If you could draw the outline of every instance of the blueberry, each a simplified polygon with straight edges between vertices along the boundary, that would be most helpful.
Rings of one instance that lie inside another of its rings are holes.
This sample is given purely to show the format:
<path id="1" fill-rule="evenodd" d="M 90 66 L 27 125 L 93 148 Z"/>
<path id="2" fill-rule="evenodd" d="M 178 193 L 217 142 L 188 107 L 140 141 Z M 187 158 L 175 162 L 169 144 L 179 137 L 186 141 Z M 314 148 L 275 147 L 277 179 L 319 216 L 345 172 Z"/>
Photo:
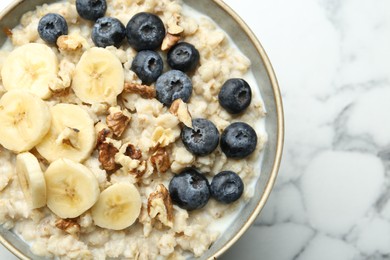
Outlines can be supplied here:
<path id="1" fill-rule="evenodd" d="M 49 13 L 42 17 L 39 22 L 38 27 L 38 32 L 41 38 L 46 42 L 50 44 L 55 44 L 59 36 L 68 34 L 68 26 L 66 21 L 64 17 L 58 14 L 53 13 Z"/>
<path id="2" fill-rule="evenodd" d="M 252 95 L 250 86 L 245 80 L 238 78 L 233 78 L 226 81 L 223 85 L 218 96 L 220 105 L 230 113 L 235 114 L 239 113 L 245 110 L 250 104 Z"/>
<path id="3" fill-rule="evenodd" d="M 213 177 L 210 187 L 211 196 L 218 201 L 228 204 L 233 202 L 239 199 L 243 193 L 244 185 L 242 180 L 239 175 L 232 171 L 222 171 Z"/>
<path id="4" fill-rule="evenodd" d="M 93 27 L 92 32 L 92 40 L 96 46 L 104 48 L 108 46 L 114 46 L 119 47 L 119 46 L 125 37 L 125 28 L 123 24 L 118 19 L 111 17 L 104 17 L 97 19 Z"/>
<path id="5" fill-rule="evenodd" d="M 106 0 L 76 0 L 76 8 L 79 15 L 83 18 L 87 20 L 95 21 L 99 18 L 104 16 L 107 9 L 107 5 Z"/>
<path id="6" fill-rule="evenodd" d="M 177 99 L 181 99 L 185 102 L 189 102 L 188 101 L 192 93 L 192 84 L 191 80 L 187 75 L 182 72 L 178 70 L 172 70 L 163 74 L 157 79 L 156 84 L 156 97 L 160 102 L 169 107 L 173 101 Z"/>
<path id="7" fill-rule="evenodd" d="M 167 61 L 170 67 L 174 69 L 180 70 L 184 72 L 190 71 L 192 70 L 198 65 L 200 57 L 198 50 L 191 44 L 186 42 L 180 42 L 172 47 L 169 51 L 167 55 Z"/>
<path id="8" fill-rule="evenodd" d="M 210 121 L 206 119 L 201 118 L 197 118 L 192 120 L 192 129 L 186 126 L 182 129 L 181 136 L 182 141 L 188 151 L 195 155 L 202 156 L 207 155 L 211 153 L 215 150 L 218 145 L 219 141 L 219 133 L 215 125 Z"/>
<path id="9" fill-rule="evenodd" d="M 163 60 L 157 52 L 149 50 L 139 51 L 135 57 L 132 63 L 131 68 L 137 75 L 141 79 L 144 84 L 150 84 L 156 81 L 156 80 L 161 74 L 163 70 Z"/>
<path id="10" fill-rule="evenodd" d="M 169 184 L 169 191 L 172 201 L 180 207 L 187 210 L 193 210 L 198 209 L 204 207 L 207 203 L 210 197 L 210 193 L 209 184 L 208 180 L 200 173 L 196 170 L 192 168 L 184 169 L 180 174 L 174 176 L 171 180 Z"/>
<path id="11" fill-rule="evenodd" d="M 256 133 L 253 128 L 249 125 L 243 122 L 236 122 L 231 124 L 222 132 L 220 143 L 220 147 L 227 157 L 232 158 L 243 158 L 251 154 L 255 150 L 257 142 L 257 137 Z"/>
<path id="12" fill-rule="evenodd" d="M 142 12 L 133 16 L 128 23 L 126 27 L 126 31 L 127 39 L 131 47 L 138 51 L 143 50 L 154 50 L 160 46 L 165 36 L 165 28 L 163 23 L 161 19 L 157 16 L 151 13 Z"/>

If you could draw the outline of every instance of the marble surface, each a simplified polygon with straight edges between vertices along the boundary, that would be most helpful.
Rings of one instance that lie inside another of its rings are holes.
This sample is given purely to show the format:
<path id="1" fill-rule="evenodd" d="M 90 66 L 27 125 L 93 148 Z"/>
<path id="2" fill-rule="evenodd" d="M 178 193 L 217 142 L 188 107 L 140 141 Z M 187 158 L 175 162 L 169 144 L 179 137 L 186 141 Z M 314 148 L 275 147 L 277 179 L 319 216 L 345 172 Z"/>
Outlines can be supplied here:
<path id="1" fill-rule="evenodd" d="M 257 259 L 272 260 L 309 260 L 390 259 L 390 170 L 390 43 L 390 0 L 384 0 L 257 0 L 225 0 L 245 20 L 261 41 L 271 60 L 278 77 L 284 101 L 286 129 L 284 157 L 275 187 L 266 206 L 252 227 L 221 259 L 228 260 L 238 259 L 247 260 Z M 16 259 L 4 249 L 0 247 L 0 259 Z M 11 0 L 1 0 L 1 9 Z"/>

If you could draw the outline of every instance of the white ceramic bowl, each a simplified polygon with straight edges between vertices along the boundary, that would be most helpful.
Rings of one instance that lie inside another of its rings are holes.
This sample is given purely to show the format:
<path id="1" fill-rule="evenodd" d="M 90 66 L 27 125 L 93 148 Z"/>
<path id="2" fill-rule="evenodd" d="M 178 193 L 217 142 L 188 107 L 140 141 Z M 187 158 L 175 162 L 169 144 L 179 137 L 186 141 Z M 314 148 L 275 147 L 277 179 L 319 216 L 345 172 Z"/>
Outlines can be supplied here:
<path id="1" fill-rule="evenodd" d="M 254 196 L 244 208 L 239 217 L 234 223 L 211 247 L 200 259 L 214 259 L 222 254 L 249 228 L 264 206 L 271 191 L 276 178 L 281 158 L 283 144 L 284 130 L 283 112 L 281 96 L 276 78 L 270 62 L 263 48 L 252 32 L 237 14 L 221 0 L 200 0 L 194 1 L 188 0 L 184 0 L 185 3 L 213 19 L 231 38 L 243 53 L 250 58 L 252 63 L 251 67 L 258 85 L 267 110 L 266 123 L 266 131 L 268 135 L 268 141 L 264 150 L 264 159 L 261 168 L 261 174 L 256 187 Z M 0 13 L 0 45 L 6 40 L 6 36 L 4 28 L 13 28 L 18 24 L 22 15 L 28 11 L 34 10 L 36 6 L 45 3 L 57 2 L 53 0 L 14 0 L 5 10 Z M 32 254 L 27 244 L 20 239 L 11 232 L 1 227 L 0 228 L 0 242 L 14 254 L 21 259 L 43 259 Z"/>

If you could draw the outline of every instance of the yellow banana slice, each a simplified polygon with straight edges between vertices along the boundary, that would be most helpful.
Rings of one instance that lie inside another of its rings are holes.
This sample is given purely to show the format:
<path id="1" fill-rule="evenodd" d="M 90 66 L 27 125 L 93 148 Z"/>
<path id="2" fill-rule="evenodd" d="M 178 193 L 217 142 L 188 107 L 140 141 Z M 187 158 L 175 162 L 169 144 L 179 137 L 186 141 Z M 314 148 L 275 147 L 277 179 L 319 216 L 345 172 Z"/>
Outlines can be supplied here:
<path id="1" fill-rule="evenodd" d="M 84 161 L 90 154 L 95 146 L 96 136 L 94 128 L 94 122 L 86 111 L 77 105 L 69 104 L 57 104 L 51 108 L 51 112 L 52 122 L 50 130 L 43 140 L 36 147 L 39 153 L 50 162 L 60 158 L 67 158 L 79 162 Z"/>
<path id="2" fill-rule="evenodd" d="M 46 185 L 43 173 L 36 157 L 32 154 L 28 152 L 17 154 L 16 161 L 16 170 L 20 185 L 27 201 L 32 209 L 38 208 L 42 207 L 46 205 Z"/>
<path id="3" fill-rule="evenodd" d="M 116 56 L 109 51 L 103 48 L 93 47 L 85 52 L 82 56 L 76 68 L 72 83 L 72 87 L 75 93 L 83 102 L 91 104 L 96 103 L 101 103 L 116 104 L 117 96 L 123 91 L 124 83 L 124 74 L 121 62 L 119 60 Z"/>
<path id="4" fill-rule="evenodd" d="M 30 150 L 41 141 L 50 129 L 51 119 L 51 115 L 48 107 L 45 102 L 38 97 L 30 93 L 17 89 L 9 91 L 2 96 L 0 100 L 0 144 L 6 148 L 15 152 L 18 153 Z"/>
<path id="5" fill-rule="evenodd" d="M 60 159 L 51 163 L 45 173 L 45 177 L 47 189 L 47 205 L 51 211 L 61 218 L 74 218 L 82 214 L 94 205 L 98 198 L 100 193 L 98 182 L 93 173 L 85 166 L 79 163 L 74 162 L 68 159 Z"/>
<path id="6" fill-rule="evenodd" d="M 26 90 L 34 94 L 43 99 L 49 98 L 51 94 L 49 87 L 55 85 L 57 81 L 58 65 L 58 60 L 53 50 L 44 44 L 34 43 L 29 43 L 17 48 L 10 53 L 4 63 L 1 72 L 3 84 L 6 90 L 17 89 L 21 89 Z"/>
<path id="7" fill-rule="evenodd" d="M 96 204 L 91 208 L 92 217 L 96 225 L 104 228 L 116 230 L 121 230 L 130 226 L 134 223 L 140 214 L 141 206 L 141 198 L 137 188 L 133 184 L 125 183 L 116 183 L 102 191 Z"/>

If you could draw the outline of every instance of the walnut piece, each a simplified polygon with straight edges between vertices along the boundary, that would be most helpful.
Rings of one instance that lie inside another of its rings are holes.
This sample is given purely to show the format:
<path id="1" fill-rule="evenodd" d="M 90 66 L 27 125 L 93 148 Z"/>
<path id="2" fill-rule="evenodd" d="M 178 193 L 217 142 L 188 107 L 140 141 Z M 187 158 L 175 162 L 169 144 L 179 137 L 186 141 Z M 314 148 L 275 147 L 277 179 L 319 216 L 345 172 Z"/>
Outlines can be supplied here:
<path id="1" fill-rule="evenodd" d="M 60 97 L 69 95 L 70 91 L 70 87 L 74 73 L 75 69 L 75 64 L 68 60 L 69 59 L 64 59 L 60 61 L 59 68 L 58 77 L 56 83 L 57 84 L 51 84 L 49 85 L 50 89 L 57 97 L 60 96 Z"/>
<path id="2" fill-rule="evenodd" d="M 113 134 L 111 130 L 107 128 L 104 128 L 98 132 L 97 137 L 97 141 L 96 148 L 101 149 L 99 148 L 101 144 L 105 142 L 107 137 L 112 138 L 113 136 Z"/>
<path id="3" fill-rule="evenodd" d="M 147 162 L 145 161 L 141 161 L 137 168 L 133 169 L 132 169 L 128 172 L 135 177 L 137 183 L 139 183 L 142 179 L 147 170 Z"/>
<path id="4" fill-rule="evenodd" d="M 140 84 L 132 83 L 125 83 L 124 88 L 124 92 L 132 93 L 135 94 L 139 94 L 142 98 L 149 99 L 155 98 L 156 94 L 155 88 L 154 87 Z"/>
<path id="5" fill-rule="evenodd" d="M 117 163 L 115 161 L 115 154 L 119 152 L 119 150 L 111 143 L 103 142 L 99 147 L 99 155 L 98 159 L 102 166 L 104 170 L 109 171 L 115 171 L 118 167 Z"/>
<path id="6" fill-rule="evenodd" d="M 83 46 L 82 43 L 78 38 L 73 35 L 61 35 L 57 40 L 57 45 L 60 50 L 67 51 L 74 51 L 79 49 Z"/>
<path id="7" fill-rule="evenodd" d="M 169 111 L 179 119 L 179 121 L 183 123 L 188 127 L 192 128 L 192 118 L 189 112 L 187 104 L 180 99 L 176 99 L 171 105 Z"/>
<path id="8" fill-rule="evenodd" d="M 161 47 L 161 50 L 164 51 L 168 50 L 176 44 L 181 38 L 179 35 L 175 35 L 168 33 L 167 33 L 163 40 Z"/>
<path id="9" fill-rule="evenodd" d="M 163 148 L 158 148 L 151 157 L 150 159 L 152 164 L 157 171 L 157 172 L 161 173 L 165 173 L 170 167 L 171 163 L 170 161 L 168 152 Z"/>
<path id="10" fill-rule="evenodd" d="M 121 111 L 120 109 L 116 108 L 110 108 L 110 114 L 106 117 L 106 121 L 107 125 L 113 132 L 115 136 L 120 137 L 125 130 L 130 121 L 131 117 L 131 114 L 126 111 Z"/>
<path id="11" fill-rule="evenodd" d="M 184 30 L 181 26 L 177 25 L 180 23 L 181 16 L 179 15 L 181 14 L 175 13 L 167 23 L 167 28 L 168 26 L 167 32 L 172 35 L 177 35 L 183 32 Z"/>
<path id="12" fill-rule="evenodd" d="M 149 195 L 148 202 L 147 210 L 149 215 L 152 219 L 160 221 L 163 224 L 168 227 L 173 227 L 173 205 L 169 193 L 167 189 L 163 184 L 159 184 L 156 190 Z"/>
<path id="13" fill-rule="evenodd" d="M 141 150 L 137 148 L 133 145 L 132 144 L 128 144 L 127 146 L 124 154 L 127 156 L 128 156 L 133 159 L 137 159 L 137 160 L 141 158 L 142 158 L 142 154 Z"/>
<path id="14" fill-rule="evenodd" d="M 80 229 L 80 225 L 77 223 L 77 219 L 59 219 L 55 222 L 55 226 L 60 229 L 68 233 L 73 235 L 79 233 Z"/>

